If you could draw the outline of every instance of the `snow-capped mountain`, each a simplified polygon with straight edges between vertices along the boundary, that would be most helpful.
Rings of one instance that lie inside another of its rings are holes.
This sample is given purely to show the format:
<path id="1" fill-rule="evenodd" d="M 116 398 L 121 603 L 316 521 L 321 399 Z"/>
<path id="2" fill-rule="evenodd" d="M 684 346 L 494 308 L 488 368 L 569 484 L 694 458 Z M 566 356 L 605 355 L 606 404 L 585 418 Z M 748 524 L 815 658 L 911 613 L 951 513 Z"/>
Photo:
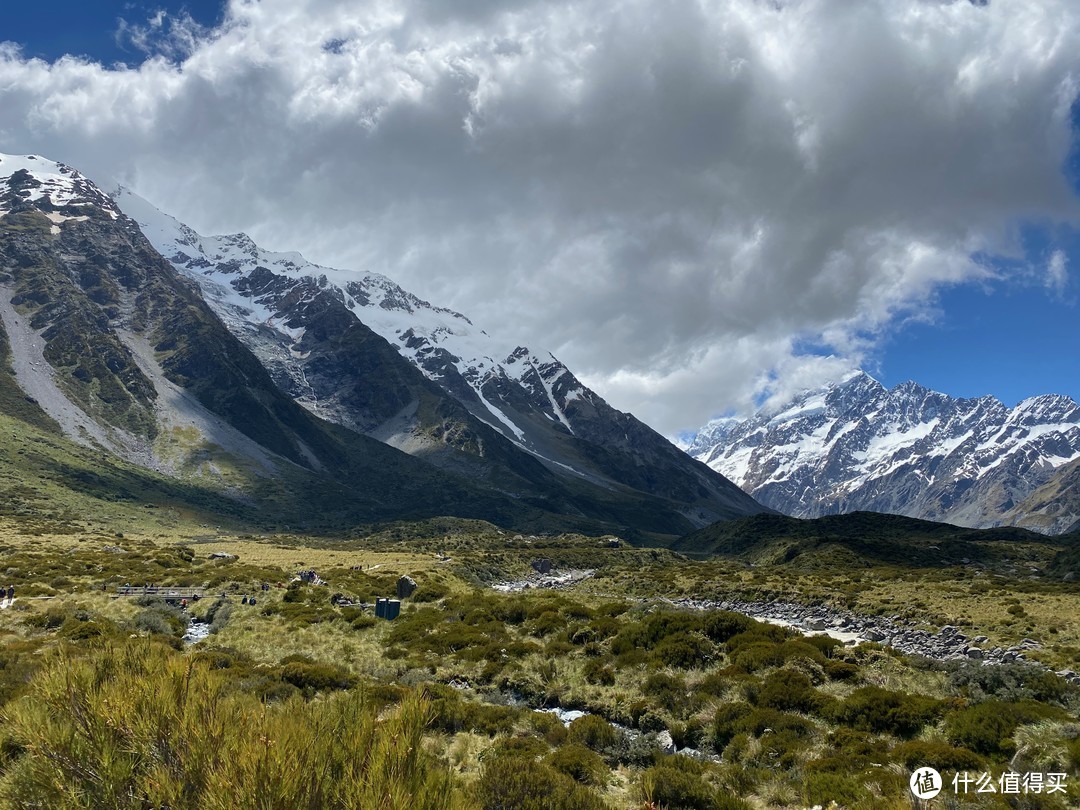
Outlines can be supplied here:
<path id="1" fill-rule="evenodd" d="M 689 441 L 688 453 L 734 481 L 763 504 L 793 516 L 810 517 L 861 510 L 887 512 L 977 527 L 1016 523 L 1050 531 L 1065 531 L 1078 517 L 1073 508 L 1035 515 L 1022 511 L 1022 502 L 1080 456 L 1080 406 L 1067 396 L 1047 395 L 1026 399 L 1010 410 L 992 396 L 960 400 L 907 381 L 889 390 L 865 373 L 857 373 L 835 384 L 801 394 L 782 406 L 761 412 L 748 419 L 718 419 L 706 425 Z"/>
<path id="2" fill-rule="evenodd" d="M 112 194 L 115 201 L 177 270 L 198 284 L 204 297 L 225 324 L 256 354 L 281 388 L 311 412 L 440 465 L 475 475 L 504 476 L 508 470 L 534 483 L 542 476 L 573 477 L 605 491 L 631 490 L 678 503 L 679 512 L 693 525 L 762 509 L 742 492 L 703 465 L 691 463 L 669 442 L 630 415 L 617 411 L 584 385 L 552 354 L 499 343 L 460 313 L 425 302 L 380 274 L 330 268 L 310 263 L 297 253 L 275 253 L 261 249 L 246 234 L 204 237 L 122 187 Z M 496 443 L 476 432 L 476 422 L 506 441 Z M 413 379 L 397 363 L 402 358 L 423 376 Z M 492 462 L 501 457 L 499 471 L 492 472 Z M 530 464 L 516 458 L 523 451 Z M 538 461 L 542 472 L 529 468 Z"/>
<path id="3" fill-rule="evenodd" d="M 296 253 L 269 253 L 243 235 L 205 238 L 122 189 L 110 197 L 72 168 L 37 157 L 0 155 L 0 403 L 23 419 L 83 445 L 167 475 L 191 477 L 253 503 L 271 490 L 295 492 L 296 475 L 309 490 L 360 520 L 379 515 L 457 514 L 524 526 L 552 526 L 673 536 L 716 519 L 759 512 L 762 507 L 717 473 L 690 458 L 631 416 L 614 410 L 550 355 L 500 346 L 462 315 L 424 302 L 383 276 L 315 266 Z"/>
<path id="4" fill-rule="evenodd" d="M 484 395 L 499 378 L 519 385 L 552 424 L 574 433 L 562 406 L 575 400 L 596 397 L 573 379 L 566 367 L 548 353 L 535 354 L 521 347 L 501 346 L 462 314 L 427 303 L 380 274 L 335 269 L 308 262 L 298 253 L 276 253 L 261 249 L 245 234 L 204 237 L 122 187 L 112 195 L 136 222 L 153 245 L 179 270 L 198 282 L 208 302 L 230 327 L 240 334 L 282 373 L 293 377 L 291 386 L 297 400 L 313 410 L 331 414 L 340 422 L 368 428 L 329 391 L 322 397 L 305 378 L 303 342 L 307 329 L 302 323 L 304 307 L 328 292 L 359 320 L 390 343 L 429 378 L 448 386 L 467 388 L 481 420 L 523 446 L 532 448 L 535 443 L 512 409 L 498 406 Z M 270 336 L 278 348 L 266 345 Z"/>

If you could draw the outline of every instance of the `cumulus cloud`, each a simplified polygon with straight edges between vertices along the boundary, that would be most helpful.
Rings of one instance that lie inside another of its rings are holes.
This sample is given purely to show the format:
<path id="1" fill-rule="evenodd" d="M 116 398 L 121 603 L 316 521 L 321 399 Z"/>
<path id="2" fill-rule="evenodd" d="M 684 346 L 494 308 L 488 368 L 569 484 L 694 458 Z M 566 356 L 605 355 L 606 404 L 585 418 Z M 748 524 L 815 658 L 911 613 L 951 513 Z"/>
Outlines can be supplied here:
<path id="1" fill-rule="evenodd" d="M 0 46 L 0 150 L 44 153 L 102 177 L 116 177 L 202 232 L 245 230 L 269 248 L 299 250 L 320 263 L 382 271 L 428 300 L 457 308 L 510 343 L 550 349 L 616 405 L 671 433 L 808 380 L 835 376 L 865 361 L 890 325 L 927 307 L 941 287 L 988 276 L 977 255 L 1022 255 L 1018 224 L 1030 220 L 1076 224 L 1079 205 L 1061 170 L 1071 146 L 1070 110 L 1077 96 L 1080 13 L 1070 0 L 997 0 L 988 4 L 926 0 L 731 0 L 606 2 L 378 0 L 232 0 L 218 29 L 198 34 L 180 61 L 159 52 L 137 67 L 112 69 L 68 57 L 50 65 Z M 806 340 L 824 349 L 805 353 Z"/>

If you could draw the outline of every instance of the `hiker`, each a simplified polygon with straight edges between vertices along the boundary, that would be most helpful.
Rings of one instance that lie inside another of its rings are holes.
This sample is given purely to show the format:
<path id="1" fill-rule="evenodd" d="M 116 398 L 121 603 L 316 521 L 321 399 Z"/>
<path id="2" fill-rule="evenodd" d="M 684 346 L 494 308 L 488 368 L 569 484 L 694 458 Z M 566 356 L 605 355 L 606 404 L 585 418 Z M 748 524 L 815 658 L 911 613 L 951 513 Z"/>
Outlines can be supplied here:
<path id="1" fill-rule="evenodd" d="M 9 585 L 7 589 L 7 597 L 9 601 L 14 599 L 15 590 L 13 585 Z"/>
<path id="2" fill-rule="evenodd" d="M 247 605 L 248 603 L 248 596 L 245 594 L 242 599 L 241 605 Z"/>

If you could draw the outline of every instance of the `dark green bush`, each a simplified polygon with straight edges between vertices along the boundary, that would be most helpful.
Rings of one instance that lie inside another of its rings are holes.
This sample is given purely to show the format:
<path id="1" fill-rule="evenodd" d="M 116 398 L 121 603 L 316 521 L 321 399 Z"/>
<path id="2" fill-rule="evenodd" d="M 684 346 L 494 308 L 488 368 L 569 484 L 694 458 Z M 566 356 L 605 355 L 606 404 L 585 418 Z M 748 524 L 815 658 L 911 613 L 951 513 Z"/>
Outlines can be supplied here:
<path id="1" fill-rule="evenodd" d="M 831 680 L 838 681 L 847 681 L 854 680 L 859 675 L 859 669 L 857 665 L 835 660 L 827 660 L 824 666 L 825 673 Z"/>
<path id="2" fill-rule="evenodd" d="M 997 700 L 991 700 L 951 712 L 945 717 L 945 731 L 947 739 L 953 744 L 987 756 L 996 757 L 1008 757 L 1016 750 L 1012 737 L 1020 725 L 1048 719 L 1064 719 L 1068 716 L 1059 709 L 1031 701 L 1011 703 Z"/>
<path id="3" fill-rule="evenodd" d="M 861 806 L 861 803 L 869 799 L 870 795 L 862 781 L 859 777 L 850 773 L 827 771 L 808 770 L 801 779 L 803 799 L 807 805 L 825 806 L 833 802 L 842 807 Z"/>
<path id="4" fill-rule="evenodd" d="M 597 715 L 586 715 L 571 722 L 568 728 L 568 737 L 571 742 L 579 743 L 595 751 L 603 751 L 616 745 L 619 739 L 619 733 L 612 725 Z"/>
<path id="5" fill-rule="evenodd" d="M 591 659 L 584 664 L 583 669 L 583 675 L 587 683 L 595 685 L 611 686 L 615 684 L 615 676 L 612 670 L 597 659 Z"/>
<path id="6" fill-rule="evenodd" d="M 716 657 L 716 646 L 702 634 L 697 632 L 681 632 L 667 636 L 653 648 L 653 658 L 666 665 L 682 669 L 693 669 L 706 667 Z"/>
<path id="7" fill-rule="evenodd" d="M 856 729 L 878 733 L 887 733 L 902 737 L 911 737 L 918 733 L 924 725 L 939 718 L 944 708 L 942 702 L 928 697 L 887 690 L 874 686 L 859 688 L 833 709 L 835 720 Z"/>
<path id="8" fill-rule="evenodd" d="M 701 629 L 708 638 L 718 644 L 726 642 L 734 636 L 751 630 L 758 623 L 748 617 L 738 613 L 726 611 L 710 611 L 703 616 Z"/>
<path id="9" fill-rule="evenodd" d="M 546 761 L 554 769 L 569 776 L 579 783 L 590 785 L 601 785 L 610 771 L 601 757 L 589 748 L 577 743 L 570 743 L 549 754 Z"/>
<path id="10" fill-rule="evenodd" d="M 565 726 L 554 714 L 546 712 L 531 712 L 529 718 L 532 728 L 544 737 L 551 746 L 560 746 L 567 740 L 568 732 Z"/>
<path id="11" fill-rule="evenodd" d="M 305 663 L 298 661 L 292 661 L 284 665 L 281 670 L 281 679 L 286 682 L 300 689 L 307 689 L 319 691 L 351 688 L 356 682 L 356 677 L 338 666 L 315 663 Z"/>
<path id="12" fill-rule="evenodd" d="M 704 777 L 705 769 L 701 764 L 687 757 L 667 757 L 643 773 L 640 784 L 642 801 L 667 810 L 752 810 L 751 805 L 742 800 L 722 793 L 707 782 Z"/>
<path id="13" fill-rule="evenodd" d="M 930 741 L 907 741 L 895 747 L 892 752 L 891 759 L 902 763 L 910 769 L 925 766 L 933 767 L 941 772 L 948 771 L 977 770 L 982 769 L 986 763 L 984 758 L 965 748 L 957 748 L 942 742 Z"/>
<path id="14" fill-rule="evenodd" d="M 723 704 L 718 708 L 714 717 L 713 730 L 714 736 L 713 743 L 716 751 L 722 751 L 735 736 L 741 731 L 743 719 L 751 713 L 752 707 L 745 703 L 736 702 Z"/>
<path id="15" fill-rule="evenodd" d="M 798 671 L 782 669 L 770 673 L 761 685 L 750 690 L 751 700 L 759 706 L 787 711 L 811 712 L 819 703 L 818 693 L 807 675 Z"/>
<path id="16" fill-rule="evenodd" d="M 593 791 L 545 764 L 529 758 L 503 755 L 486 758 L 475 786 L 475 797 L 482 810 L 610 810 L 603 800 Z"/>

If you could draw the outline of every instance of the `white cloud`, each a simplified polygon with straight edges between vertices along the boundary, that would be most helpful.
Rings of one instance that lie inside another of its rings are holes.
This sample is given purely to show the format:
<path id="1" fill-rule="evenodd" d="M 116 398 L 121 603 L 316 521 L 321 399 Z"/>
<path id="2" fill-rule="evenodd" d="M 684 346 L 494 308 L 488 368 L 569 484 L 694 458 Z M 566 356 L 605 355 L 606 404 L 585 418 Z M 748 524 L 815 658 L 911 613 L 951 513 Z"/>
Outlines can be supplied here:
<path id="1" fill-rule="evenodd" d="M 1046 269 L 1045 284 L 1046 288 L 1059 297 L 1064 295 L 1069 281 L 1068 261 L 1065 252 L 1061 250 L 1057 250 L 1052 253 Z"/>
<path id="2" fill-rule="evenodd" d="M 135 69 L 112 70 L 70 58 L 49 65 L 0 48 L 0 151 L 39 152 L 99 176 L 120 176 L 146 197 L 202 231 L 246 230 L 269 248 L 300 250 L 318 262 L 383 271 L 426 299 L 455 307 L 508 340 L 551 349 L 620 408 L 632 410 L 661 430 L 675 432 L 800 380 L 843 371 L 863 359 L 896 318 L 917 316 L 941 287 L 986 276 L 974 252 L 1020 254 L 1016 225 L 1023 219 L 1077 223 L 1078 205 L 1060 170 L 1070 147 L 1069 110 L 1077 94 L 1080 12 L 1070 0 L 996 0 L 988 5 L 922 0 L 701 0 L 697 3 L 603 2 L 376 0 L 232 0 L 221 27 L 196 37 L 180 64 L 158 55 Z M 840 360 L 799 357 L 805 338 L 830 344 Z"/>

